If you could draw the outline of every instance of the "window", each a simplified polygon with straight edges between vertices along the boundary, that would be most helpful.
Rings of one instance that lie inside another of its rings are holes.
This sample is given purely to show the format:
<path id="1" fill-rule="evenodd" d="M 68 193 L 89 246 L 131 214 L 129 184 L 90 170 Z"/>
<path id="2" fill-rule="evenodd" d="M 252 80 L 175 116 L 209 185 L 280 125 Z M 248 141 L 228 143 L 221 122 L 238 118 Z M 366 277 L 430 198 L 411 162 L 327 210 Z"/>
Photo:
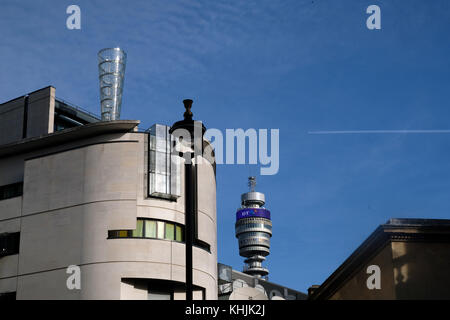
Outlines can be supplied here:
<path id="1" fill-rule="evenodd" d="M 164 198 L 173 200 L 179 197 L 181 193 L 180 167 L 181 163 L 179 157 L 171 154 L 172 142 L 173 139 L 169 132 L 170 127 L 164 125 L 156 124 L 150 128 L 149 133 L 148 174 L 148 196 Z"/>
<path id="2" fill-rule="evenodd" d="M 181 242 L 185 242 L 185 229 L 184 225 L 172 222 L 145 218 L 137 218 L 137 227 L 133 230 L 108 230 L 108 239 L 125 238 L 159 239 Z M 209 244 L 195 237 L 193 245 L 209 252 L 211 249 Z"/>
<path id="3" fill-rule="evenodd" d="M 167 239 L 171 239 L 175 240 L 175 228 L 174 224 L 168 223 L 166 223 L 165 234 L 165 238 Z"/>
<path id="4" fill-rule="evenodd" d="M 197 238 L 195 238 L 194 241 L 194 246 L 201 248 L 209 252 L 210 252 L 210 248 L 211 249 L 209 244 Z"/>
<path id="5" fill-rule="evenodd" d="M 60 100 L 55 98 L 54 126 L 54 132 L 66 129 L 80 126 L 100 121 L 99 117 L 79 107 Z"/>
<path id="6" fill-rule="evenodd" d="M 125 230 L 121 230 L 123 231 L 118 231 L 118 237 L 124 237 L 124 238 L 128 237 L 128 234 L 129 232 Z"/>
<path id="7" fill-rule="evenodd" d="M 178 226 L 177 224 L 176 229 L 176 235 L 175 240 L 178 241 L 182 241 L 182 231 L 181 226 Z"/>
<path id="8" fill-rule="evenodd" d="M 150 238 L 156 238 L 156 221 L 150 220 L 146 220 L 145 223 L 145 237 Z"/>
<path id="9" fill-rule="evenodd" d="M 135 230 L 114 230 L 108 231 L 108 238 L 145 238 L 162 239 L 175 241 L 182 242 L 184 241 L 184 226 L 180 225 L 176 223 L 157 220 L 151 219 L 146 219 L 138 218 L 137 222 L 137 226 Z"/>
<path id="10" fill-rule="evenodd" d="M 16 292 L 2 292 L 4 293 L 0 293 L 0 301 L 11 301 L 16 300 Z"/>
<path id="11" fill-rule="evenodd" d="M 148 300 L 173 300 L 173 295 L 171 292 L 167 292 L 154 290 L 149 289 L 148 292 Z"/>
<path id="12" fill-rule="evenodd" d="M 121 283 L 127 286 L 121 286 L 121 290 L 123 290 L 123 295 L 121 292 L 121 296 L 126 297 L 130 297 L 137 291 L 140 293 L 145 290 L 147 300 L 186 300 L 186 285 L 182 282 L 170 280 L 139 278 L 122 278 Z M 205 300 L 206 296 L 206 289 L 197 285 L 193 285 L 193 296 L 194 300 Z"/>
<path id="13" fill-rule="evenodd" d="M 0 186 L 0 200 L 2 200 L 20 196 L 23 194 L 23 182 L 19 182 L 17 183 L 11 184 L 3 186 Z"/>
<path id="14" fill-rule="evenodd" d="M 19 252 L 20 235 L 19 231 L 14 233 L 6 233 L 0 234 L 0 258 L 4 256 L 18 254 Z"/>
<path id="15" fill-rule="evenodd" d="M 164 222 L 162 221 L 158 221 L 157 224 L 157 238 L 162 239 L 164 239 Z"/>
<path id="16" fill-rule="evenodd" d="M 132 230 L 132 237 L 136 238 L 139 237 L 143 237 L 144 235 L 143 228 L 144 230 L 144 221 L 140 219 L 138 219 L 137 222 L 137 228 L 134 230 Z"/>
<path id="17" fill-rule="evenodd" d="M 148 142 L 148 196 L 172 200 L 176 200 L 181 194 L 181 157 L 177 154 L 172 154 L 175 143 L 175 139 L 169 132 L 170 127 L 164 125 L 156 124 L 149 129 Z M 150 236 L 162 239 L 171 239 L 177 241 L 184 241 L 181 227 L 163 224 L 163 222 L 157 222 L 156 228 L 156 236 Z M 210 252 L 210 245 L 207 243 L 198 239 L 198 217 L 195 213 L 194 222 L 194 245 Z M 194 184 L 198 183 L 196 177 Z M 194 176 L 197 177 L 197 171 Z"/>

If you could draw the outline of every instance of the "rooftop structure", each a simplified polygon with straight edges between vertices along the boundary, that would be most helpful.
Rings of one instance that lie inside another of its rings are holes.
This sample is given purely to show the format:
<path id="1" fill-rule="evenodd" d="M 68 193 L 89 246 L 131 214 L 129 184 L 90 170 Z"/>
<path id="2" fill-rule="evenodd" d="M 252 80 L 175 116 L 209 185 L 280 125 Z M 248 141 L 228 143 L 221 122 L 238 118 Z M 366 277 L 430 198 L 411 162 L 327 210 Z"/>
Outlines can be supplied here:
<path id="1" fill-rule="evenodd" d="M 49 86 L 0 105 L 0 299 L 185 299 L 185 245 L 186 239 L 185 216 L 185 180 L 183 158 L 173 155 L 171 141 L 167 126 L 157 124 L 147 131 L 138 131 L 138 120 L 122 120 L 102 121 L 96 116 L 55 97 L 55 88 Z M 217 256 L 216 183 L 214 165 L 206 159 L 197 165 L 198 193 L 195 215 L 195 236 L 193 246 L 193 299 L 217 299 Z M 69 266 L 80 267 L 80 287 L 68 285 L 71 275 Z M 179 158 L 172 162 L 172 157 Z"/>
<path id="2" fill-rule="evenodd" d="M 231 300 L 235 299 L 244 300 L 307 300 L 307 295 L 306 294 L 290 288 L 262 279 L 259 277 L 240 272 L 227 265 L 219 263 L 218 268 L 219 290 L 218 288 L 219 300 Z"/>

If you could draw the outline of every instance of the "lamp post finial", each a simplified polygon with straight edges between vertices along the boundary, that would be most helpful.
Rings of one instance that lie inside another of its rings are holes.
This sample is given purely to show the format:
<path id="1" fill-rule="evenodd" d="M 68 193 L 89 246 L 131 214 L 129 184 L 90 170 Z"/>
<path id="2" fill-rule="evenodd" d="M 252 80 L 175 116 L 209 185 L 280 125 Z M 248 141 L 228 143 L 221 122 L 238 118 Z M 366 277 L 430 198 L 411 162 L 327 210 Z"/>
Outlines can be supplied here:
<path id="1" fill-rule="evenodd" d="M 193 100 L 189 99 L 185 99 L 184 101 L 183 99 L 184 108 L 185 106 L 186 110 L 184 113 L 184 119 L 187 120 L 192 120 L 193 114 L 191 111 Z"/>

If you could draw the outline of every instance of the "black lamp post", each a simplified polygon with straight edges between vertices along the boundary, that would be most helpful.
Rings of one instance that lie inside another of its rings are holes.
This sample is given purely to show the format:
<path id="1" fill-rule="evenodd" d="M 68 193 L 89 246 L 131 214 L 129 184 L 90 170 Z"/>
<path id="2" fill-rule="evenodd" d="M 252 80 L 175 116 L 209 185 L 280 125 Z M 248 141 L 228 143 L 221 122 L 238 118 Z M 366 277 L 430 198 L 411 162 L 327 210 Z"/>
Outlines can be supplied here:
<path id="1" fill-rule="evenodd" d="M 178 143 L 187 149 L 176 154 L 185 159 L 185 237 L 186 259 L 186 300 L 193 301 L 193 245 L 197 230 L 196 225 L 198 195 L 197 192 L 197 167 L 193 160 L 196 156 L 196 152 L 201 151 L 203 154 L 203 136 L 206 130 L 205 126 L 201 122 L 193 120 L 191 109 L 193 101 L 189 99 L 183 100 L 186 110 L 184 114 L 184 119 L 173 124 L 169 131 L 178 141 L 174 143 Z M 190 140 L 187 139 L 186 134 L 190 134 Z M 184 145 L 181 144 L 185 138 Z"/>

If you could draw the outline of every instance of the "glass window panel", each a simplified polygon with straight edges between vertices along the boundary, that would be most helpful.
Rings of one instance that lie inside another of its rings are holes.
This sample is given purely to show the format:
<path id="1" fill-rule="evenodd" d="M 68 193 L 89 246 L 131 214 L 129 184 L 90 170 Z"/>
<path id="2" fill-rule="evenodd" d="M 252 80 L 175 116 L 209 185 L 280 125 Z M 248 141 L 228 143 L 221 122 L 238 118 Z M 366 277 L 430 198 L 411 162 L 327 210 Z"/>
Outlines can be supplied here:
<path id="1" fill-rule="evenodd" d="M 156 137 L 152 134 L 150 134 L 150 148 L 151 150 L 155 150 L 156 148 Z"/>
<path id="2" fill-rule="evenodd" d="M 176 241 L 183 241 L 182 230 L 181 226 L 176 226 Z"/>
<path id="3" fill-rule="evenodd" d="M 157 238 L 162 239 L 164 239 L 164 222 L 158 221 L 157 222 Z"/>
<path id="4" fill-rule="evenodd" d="M 166 223 L 165 235 L 165 239 L 172 240 L 176 239 L 175 238 L 175 230 L 174 225 L 170 223 Z"/>
<path id="5" fill-rule="evenodd" d="M 128 235 L 128 231 L 126 230 L 121 230 L 118 232 L 118 236 L 121 237 L 127 237 Z"/>
<path id="6" fill-rule="evenodd" d="M 165 175 L 160 174 L 156 174 L 155 179 L 155 190 L 153 191 L 160 193 L 167 193 L 166 185 L 167 181 L 167 176 Z"/>
<path id="7" fill-rule="evenodd" d="M 156 238 L 156 223 L 155 221 L 147 220 L 145 222 L 145 237 L 150 238 Z"/>
<path id="8" fill-rule="evenodd" d="M 150 150 L 150 169 L 149 167 L 150 172 L 155 172 L 156 168 L 156 152 L 152 150 Z"/>
<path id="9" fill-rule="evenodd" d="M 157 138 L 159 138 L 164 139 L 166 135 L 167 131 L 167 126 L 160 124 L 156 124 L 154 125 L 155 129 L 155 134 Z"/>
<path id="10" fill-rule="evenodd" d="M 23 183 L 19 183 L 21 184 L 18 184 L 17 189 L 18 195 L 22 195 L 23 193 Z"/>
<path id="11" fill-rule="evenodd" d="M 149 138 L 150 139 L 149 162 L 149 195 L 158 196 L 164 196 L 166 195 L 181 196 L 181 179 L 180 174 L 181 162 L 178 156 L 171 156 L 171 144 L 174 140 L 172 136 L 169 133 L 170 127 L 158 124 L 151 126 Z M 152 175 L 151 173 L 156 173 L 156 175 Z"/>
<path id="12" fill-rule="evenodd" d="M 180 166 L 181 166 L 180 159 L 178 156 L 171 156 L 170 177 L 170 192 L 172 195 L 179 196 L 181 195 L 180 187 L 181 183 Z"/>
<path id="13" fill-rule="evenodd" d="M 148 300 L 171 300 L 171 294 L 167 292 L 166 292 L 150 290 L 148 292 Z"/>
<path id="14" fill-rule="evenodd" d="M 156 128 L 155 132 L 156 138 L 156 150 L 159 151 L 166 152 L 167 148 L 167 140 L 169 127 L 164 125 L 158 125 L 158 124 L 154 127 Z"/>
<path id="15" fill-rule="evenodd" d="M 157 173 L 167 174 L 168 172 L 167 160 L 167 156 L 166 153 L 160 152 L 156 152 L 156 167 L 155 169 Z"/>
<path id="16" fill-rule="evenodd" d="M 150 182 L 150 192 L 148 193 L 152 194 L 156 192 L 156 175 L 155 173 L 151 173 L 149 174 Z"/>
<path id="17" fill-rule="evenodd" d="M 5 199 L 12 198 L 14 195 L 14 189 L 9 187 L 10 188 L 6 188 L 4 189 L 3 198 Z"/>
<path id="18" fill-rule="evenodd" d="M 0 186 L 0 200 L 16 197 L 22 195 L 23 191 L 22 193 L 23 184 L 21 183 L 15 183 L 15 184 L 4 186 Z"/>
<path id="19" fill-rule="evenodd" d="M 137 222 L 137 227 L 136 229 L 132 231 L 132 237 L 143 237 L 143 220 L 138 219 Z"/>
<path id="20" fill-rule="evenodd" d="M 167 142 L 165 138 L 156 137 L 156 151 L 159 152 L 163 153 L 167 152 Z"/>

